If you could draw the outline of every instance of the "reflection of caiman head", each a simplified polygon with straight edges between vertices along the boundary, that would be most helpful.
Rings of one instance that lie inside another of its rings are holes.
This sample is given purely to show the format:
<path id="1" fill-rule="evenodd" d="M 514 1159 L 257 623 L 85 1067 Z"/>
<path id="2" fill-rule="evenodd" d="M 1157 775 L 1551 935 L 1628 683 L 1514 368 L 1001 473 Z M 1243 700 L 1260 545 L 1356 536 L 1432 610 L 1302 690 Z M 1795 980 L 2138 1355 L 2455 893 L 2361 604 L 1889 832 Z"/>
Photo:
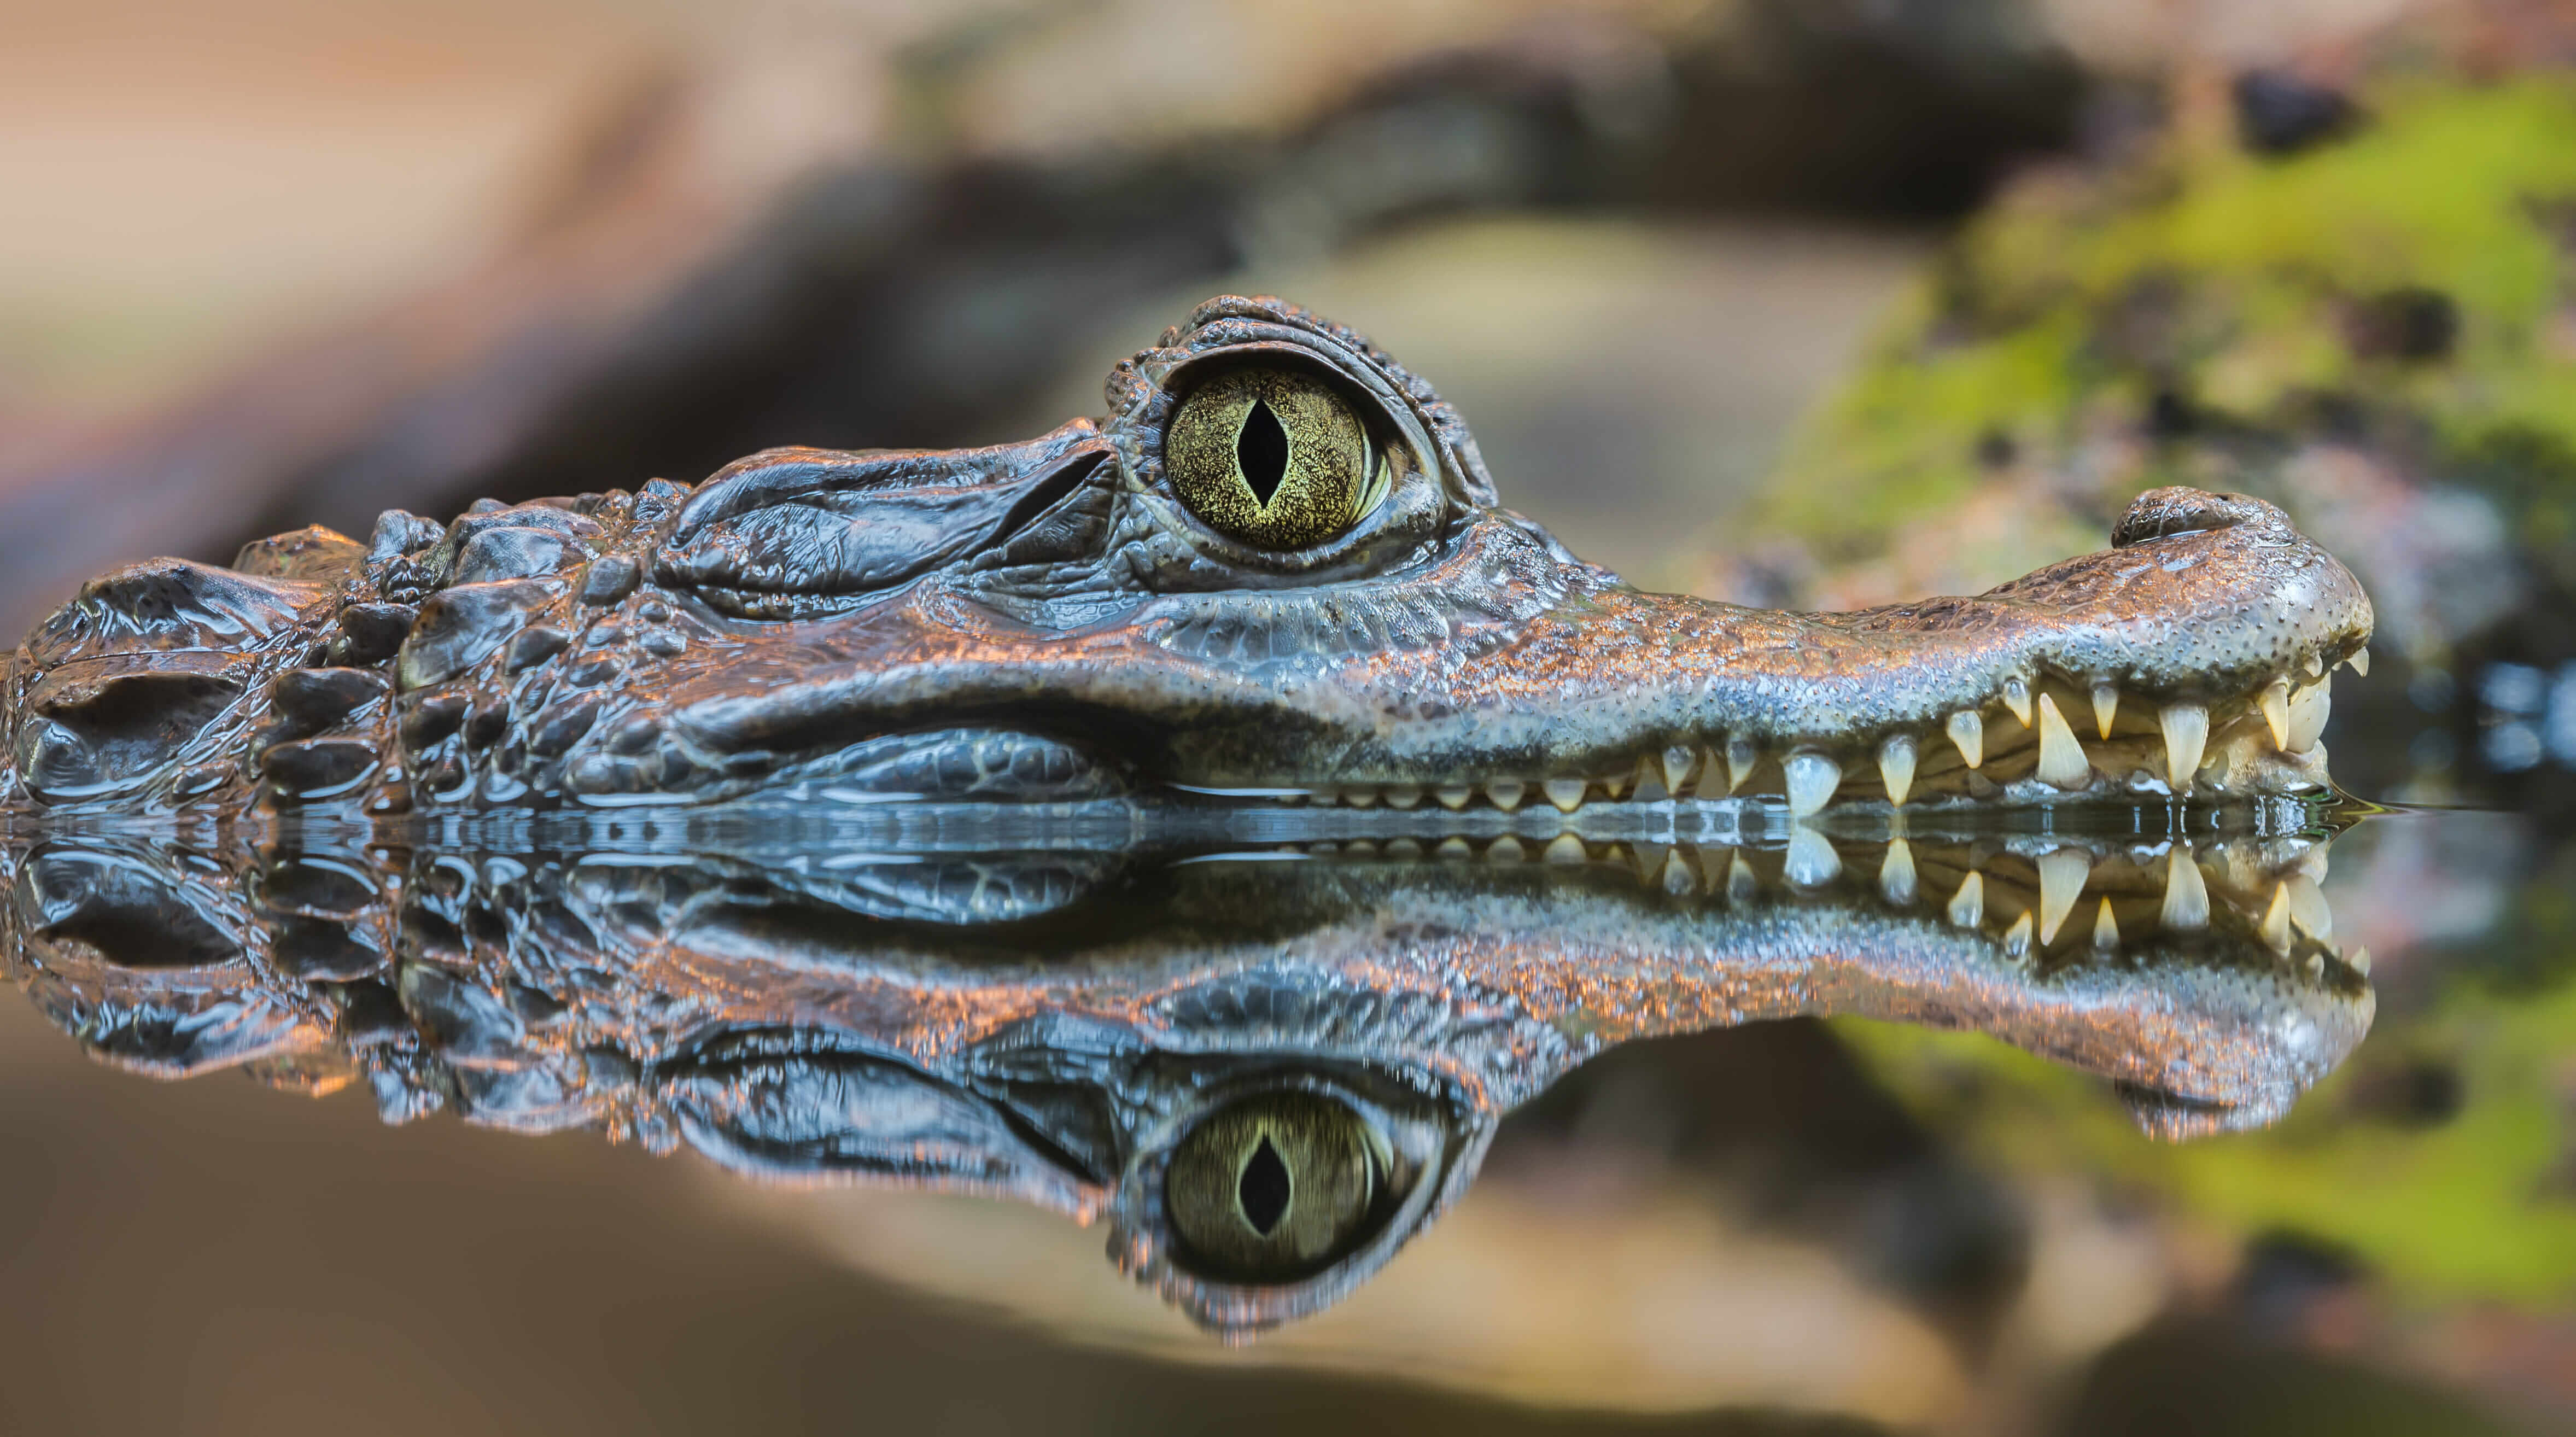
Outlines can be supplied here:
<path id="1" fill-rule="evenodd" d="M 1785 614 L 1630 589 L 1502 507 L 1462 420 L 1423 383 L 1356 335 L 1273 300 L 1218 299 L 1111 376 L 1108 414 L 1021 445 L 945 452 L 769 451 L 728 467 L 692 492 L 677 486 L 476 509 L 449 526 L 389 513 L 366 546 L 314 529 L 251 545 L 232 571 L 158 560 L 96 578 L 7 661 L 1 796 L 58 808 L 219 803 L 255 783 L 277 804 L 535 806 L 702 802 L 747 795 L 1060 799 L 1171 785 L 1280 799 L 1455 808 L 1763 795 L 1804 813 L 1833 803 L 2034 802 L 2086 795 L 2273 792 L 2321 786 L 2329 668 L 2362 658 L 2372 610 L 2349 573 L 2259 501 L 2172 488 L 2141 496 L 2115 525 L 2110 547 L 1985 593 L 1852 614 Z"/>
<path id="2" fill-rule="evenodd" d="M 2272 1121 L 2357 1044 L 2373 1012 L 2368 982 L 2325 941 L 2321 840 L 2248 838 L 2215 845 L 2025 838 L 1829 843 L 1806 829 L 1788 846 L 1614 843 L 1367 839 L 1217 853 L 1072 846 L 1002 855 L 890 854 L 863 835 L 586 853 L 214 850 L 69 837 L 11 853 L 10 953 L 35 1002 L 102 1060 L 164 1077 L 234 1066 L 310 1091 L 364 1079 L 392 1121 L 448 1107 L 475 1121 L 530 1132 L 589 1126 L 663 1150 L 684 1144 L 749 1175 L 915 1185 L 1011 1197 L 1109 1222 L 1111 1257 L 1208 1326 L 1240 1334 L 1320 1309 L 1363 1282 L 1465 1190 L 1500 1117 L 1591 1055 L 1630 1039 L 1798 1014 L 1851 1014 L 1981 1032 L 2114 1080 L 2149 1130 L 2172 1137 Z"/>

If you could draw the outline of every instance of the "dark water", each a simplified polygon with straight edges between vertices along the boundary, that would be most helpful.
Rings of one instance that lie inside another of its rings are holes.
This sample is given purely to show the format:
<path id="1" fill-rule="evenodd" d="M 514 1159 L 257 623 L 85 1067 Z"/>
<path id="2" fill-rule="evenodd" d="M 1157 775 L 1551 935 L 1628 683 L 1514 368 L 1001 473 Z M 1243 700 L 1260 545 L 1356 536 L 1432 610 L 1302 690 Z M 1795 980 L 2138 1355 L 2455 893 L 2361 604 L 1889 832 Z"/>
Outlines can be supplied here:
<path id="1" fill-rule="evenodd" d="M 2388 1430 L 2550 1430 L 2569 1413 L 2576 1224 L 2566 857 L 2531 818 L 2282 803 L 2195 814 L 2124 810 L 1996 828 L 1794 828 L 1780 815 L 1687 805 L 1522 816 L 1069 808 L 1011 818 L 909 805 L 825 826 L 791 816 L 435 827 L 396 833 L 191 826 L 18 835 L 7 848 L 9 959 L 30 1003 L 10 1016 L 6 1409 L 28 1429 L 741 1430 L 860 1410 L 938 1430 L 1376 1427 L 1627 1425 L 1727 1412 L 1741 1430 Z"/>

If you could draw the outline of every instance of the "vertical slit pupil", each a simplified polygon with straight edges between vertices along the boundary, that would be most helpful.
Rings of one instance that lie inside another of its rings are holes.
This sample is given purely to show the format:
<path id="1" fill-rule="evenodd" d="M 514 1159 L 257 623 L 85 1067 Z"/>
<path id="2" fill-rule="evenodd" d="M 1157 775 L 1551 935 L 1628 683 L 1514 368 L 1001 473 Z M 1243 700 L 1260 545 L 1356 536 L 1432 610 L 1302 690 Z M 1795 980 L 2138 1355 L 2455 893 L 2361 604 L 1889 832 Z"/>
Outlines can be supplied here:
<path id="1" fill-rule="evenodd" d="M 1266 1237 L 1273 1231 L 1287 1210 L 1292 1193 L 1291 1177 L 1283 1160 L 1265 1133 L 1252 1157 L 1245 1164 L 1238 1181 L 1238 1196 L 1243 1214 L 1258 1233 Z"/>
<path id="2" fill-rule="evenodd" d="M 1240 427 L 1236 443 L 1236 457 L 1239 468 L 1259 503 L 1266 509 L 1284 479 L 1289 453 L 1288 437 L 1278 418 L 1264 401 L 1256 400 Z"/>

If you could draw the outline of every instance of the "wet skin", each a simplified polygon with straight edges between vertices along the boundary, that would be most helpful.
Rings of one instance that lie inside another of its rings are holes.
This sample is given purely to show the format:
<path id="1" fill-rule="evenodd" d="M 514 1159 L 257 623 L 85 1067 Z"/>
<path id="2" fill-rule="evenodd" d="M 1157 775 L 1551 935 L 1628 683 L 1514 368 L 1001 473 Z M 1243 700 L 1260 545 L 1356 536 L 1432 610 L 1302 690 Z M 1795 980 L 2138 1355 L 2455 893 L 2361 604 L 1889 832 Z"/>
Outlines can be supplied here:
<path id="1" fill-rule="evenodd" d="M 1631 1040 L 1795 1015 L 1847 1014 L 1981 1032 L 2112 1080 L 2148 1132 L 2174 1138 L 2271 1123 L 2358 1044 L 2374 1012 L 2365 953 L 2338 950 L 2317 886 L 2326 835 L 2314 827 L 2213 841 L 2058 836 L 1704 841 L 1350 838 L 1212 848 L 1206 835 L 1031 814 L 997 824 L 924 808 L 848 826 L 807 819 L 667 829 L 615 847 L 583 845 L 571 828 L 398 847 L 376 832 L 74 834 L 0 845 L 0 955 L 35 1004 L 103 1062 L 163 1078 L 241 1067 L 275 1085 L 316 1093 L 363 1081 L 390 1122 L 441 1110 L 523 1133 L 588 1127 L 662 1151 L 686 1146 L 755 1179 L 878 1183 L 1004 1196 L 1107 1222 L 1111 1260 L 1209 1327 L 1238 1335 L 1322 1309 L 1370 1277 L 1471 1185 L 1498 1120 L 1583 1061 Z M 1298 815 L 1356 832 L 1396 815 Z M 923 840 L 961 821 L 979 836 L 963 849 Z"/>
<path id="2" fill-rule="evenodd" d="M 1026 802 L 1213 793 L 1241 802 L 1569 810 L 1679 797 L 1790 810 L 2006 808 L 2102 799 L 2213 802 L 2323 789 L 2328 673 L 2366 660 L 2372 610 L 2351 574 L 2260 501 L 2168 488 L 2138 498 L 2102 550 L 1987 592 L 1852 614 L 1779 613 L 1631 589 L 1501 506 L 1465 423 L 1425 385 L 1356 335 L 1274 300 L 1216 299 L 1109 378 L 1107 417 L 997 449 L 930 452 L 766 451 L 703 482 L 507 507 L 488 503 L 449 526 L 391 512 L 365 545 L 316 529 L 253 544 L 230 571 L 163 559 L 98 577 L 6 660 L 4 801 L 21 809 L 109 814 L 241 806 L 378 813 L 912 799 Z"/>

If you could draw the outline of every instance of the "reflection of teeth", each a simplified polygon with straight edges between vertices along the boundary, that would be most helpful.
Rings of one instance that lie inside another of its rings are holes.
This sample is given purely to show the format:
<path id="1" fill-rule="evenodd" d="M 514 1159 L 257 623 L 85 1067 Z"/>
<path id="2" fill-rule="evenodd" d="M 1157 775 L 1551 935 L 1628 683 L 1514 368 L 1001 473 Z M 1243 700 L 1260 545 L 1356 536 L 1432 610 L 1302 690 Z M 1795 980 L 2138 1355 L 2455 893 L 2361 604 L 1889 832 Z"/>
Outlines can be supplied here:
<path id="1" fill-rule="evenodd" d="M 1395 785 L 1384 789 L 1384 800 L 1390 808 L 1408 810 L 1418 806 L 1423 796 L 1420 787 L 1408 785 Z"/>
<path id="2" fill-rule="evenodd" d="M 1908 841 L 1901 837 L 1889 840 L 1879 877 L 1882 894 L 1891 905 L 1909 906 L 1917 899 L 1918 877 Z"/>
<path id="3" fill-rule="evenodd" d="M 1497 838 L 1486 848 L 1484 856 L 1488 862 L 1515 863 L 1525 860 L 1526 850 L 1516 837 L 1508 834 Z"/>
<path id="4" fill-rule="evenodd" d="M 1473 856 L 1473 847 L 1462 837 L 1453 836 L 1440 842 L 1434 850 L 1436 856 L 1445 860 L 1460 860 Z"/>
<path id="5" fill-rule="evenodd" d="M 2107 895 L 2101 898 L 2093 934 L 2093 944 L 2098 949 L 2117 948 L 2120 940 L 2120 932 L 2112 910 L 2110 899 Z"/>
<path id="6" fill-rule="evenodd" d="M 1820 811 L 1829 803 L 1841 780 L 1841 768 L 1831 759 L 1813 750 L 1802 750 L 1789 756 L 1785 763 L 1787 801 L 1792 816 L 1801 817 Z"/>
<path id="7" fill-rule="evenodd" d="M 2295 874 L 2282 881 L 2282 893 L 2286 896 L 2290 921 L 2319 941 L 2331 942 L 2333 934 L 2332 915 L 2326 899 L 2316 882 L 2303 874 Z"/>
<path id="8" fill-rule="evenodd" d="M 2358 676 L 2367 678 L 2370 668 L 2370 654 L 2367 646 L 2358 648 L 2346 661 Z"/>
<path id="9" fill-rule="evenodd" d="M 1731 902 L 1742 903 L 1752 898 L 1758 890 L 1758 877 L 1740 852 L 1731 854 L 1726 883 L 1727 896 Z"/>
<path id="10" fill-rule="evenodd" d="M 1959 751 L 1966 766 L 1972 770 L 1981 767 L 1983 749 L 1983 726 L 1981 717 L 1975 711 L 1963 710 L 1950 715 L 1945 726 L 1947 734 Z"/>
<path id="11" fill-rule="evenodd" d="M 2091 869 L 2090 859 L 2082 849 L 2059 848 L 2036 859 L 2039 884 L 2039 935 L 2042 944 L 2052 941 L 2083 890 Z"/>
<path id="12" fill-rule="evenodd" d="M 2176 844 L 2169 854 L 2167 882 L 2160 917 L 2163 926 L 2178 929 L 2198 929 L 2206 926 L 2210 916 L 2210 902 L 2205 883 L 2187 844 Z"/>
<path id="13" fill-rule="evenodd" d="M 1676 797 L 1683 795 L 1693 772 L 1695 757 L 1693 749 L 1684 745 L 1674 745 L 1665 749 L 1661 757 L 1662 776 L 1667 792 Z"/>
<path id="14" fill-rule="evenodd" d="M 1916 768 L 1917 756 L 1915 742 L 1909 735 L 1893 735 L 1882 744 L 1879 755 L 1880 772 L 1891 804 L 1902 806 L 1910 789 Z"/>
<path id="15" fill-rule="evenodd" d="M 1580 864 L 1586 861 L 1588 856 L 1584 843 L 1574 833 L 1561 833 L 1546 845 L 1542 853 L 1543 861 L 1552 864 Z"/>
<path id="16" fill-rule="evenodd" d="M 2331 679 L 2327 678 L 2300 689 L 2288 699 L 2285 752 L 2305 753 L 2314 747 L 2326 724 L 2331 708 Z"/>
<path id="17" fill-rule="evenodd" d="M 2290 921 L 2290 900 L 2286 883 L 2277 886 L 2272 900 L 2258 927 L 2259 935 L 2266 944 L 2278 951 L 2286 951 L 2291 942 Z"/>
<path id="18" fill-rule="evenodd" d="M 1563 812 L 1572 812 L 1582 805 L 1587 785 L 1584 779 L 1559 777 L 1546 780 L 1541 784 L 1541 791 L 1548 802 Z"/>
<path id="19" fill-rule="evenodd" d="M 1526 785 L 1517 779 L 1496 779 L 1487 781 L 1484 788 L 1488 798 L 1496 808 L 1509 812 L 1515 810 L 1522 802 L 1526 793 Z"/>
<path id="20" fill-rule="evenodd" d="M 2177 703 L 2162 708 L 2159 718 L 2166 749 L 2167 775 L 2177 793 L 2188 787 L 2199 768 L 2206 748 L 2209 720 L 2208 710 L 2199 704 Z"/>
<path id="21" fill-rule="evenodd" d="M 2001 699 L 2026 730 L 2033 723 L 2031 694 L 2027 682 L 2019 676 L 2006 679 L 2002 692 Z"/>
<path id="22" fill-rule="evenodd" d="M 2032 925 L 2032 915 L 2025 910 L 2006 932 L 2003 939 L 2003 946 L 2008 955 L 2017 958 L 2027 953 L 2030 945 Z"/>
<path id="23" fill-rule="evenodd" d="M 1454 785 L 1437 788 L 1433 795 L 1442 807 L 1454 811 L 1462 809 L 1474 796 L 1474 788 L 1463 785 Z"/>
<path id="24" fill-rule="evenodd" d="M 1657 880 L 1662 890 L 1669 894 L 1678 895 L 1696 892 L 1697 879 L 1678 851 L 1669 851 L 1664 857 Z"/>
<path id="25" fill-rule="evenodd" d="M 2119 695 L 2115 686 L 2106 680 L 2094 684 L 2091 691 L 2091 700 L 2097 723 L 2098 736 L 2107 741 L 2111 736 L 2119 705 Z"/>
<path id="26" fill-rule="evenodd" d="M 1982 874 L 1973 870 L 1967 873 L 1947 908 L 1947 917 L 1954 926 L 1972 928 L 1979 926 L 1983 921 L 1984 901 Z"/>
<path id="27" fill-rule="evenodd" d="M 2035 773 L 2042 781 L 2063 790 L 2084 787 L 2090 781 L 2090 767 L 2078 741 L 2058 710 L 2051 696 L 2044 693 L 2038 699 L 2039 756 Z"/>
<path id="28" fill-rule="evenodd" d="M 2289 746 L 2289 721 L 2288 710 L 2289 686 L 2286 679 L 2274 679 L 2261 693 L 2258 703 L 2276 747 L 2286 751 Z"/>
<path id="29" fill-rule="evenodd" d="M 1726 748 L 1726 762 L 1729 770 L 1728 791 L 1732 793 L 1744 785 L 1758 762 L 1758 751 L 1750 739 L 1740 736 L 1730 736 Z"/>
<path id="30" fill-rule="evenodd" d="M 1791 836 L 1785 866 L 1785 877 L 1796 887 L 1814 887 L 1829 883 L 1839 874 L 1841 867 L 1840 855 L 1824 835 L 1811 828 L 1801 826 Z"/>

